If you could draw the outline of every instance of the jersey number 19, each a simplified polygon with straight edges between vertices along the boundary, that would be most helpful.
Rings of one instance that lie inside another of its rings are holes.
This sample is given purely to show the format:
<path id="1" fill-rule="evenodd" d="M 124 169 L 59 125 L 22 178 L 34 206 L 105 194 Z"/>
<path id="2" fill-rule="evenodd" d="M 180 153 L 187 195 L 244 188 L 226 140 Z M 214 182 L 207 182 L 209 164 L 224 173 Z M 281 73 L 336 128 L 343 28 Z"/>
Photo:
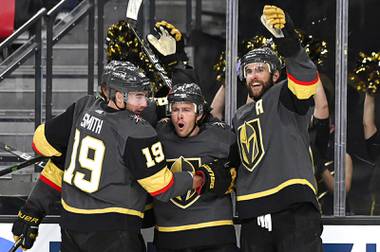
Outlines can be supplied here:
<path id="1" fill-rule="evenodd" d="M 65 170 L 64 174 L 63 179 L 66 183 L 73 185 L 85 192 L 92 193 L 98 190 L 102 170 L 103 162 L 105 151 L 105 146 L 102 140 L 100 140 L 91 136 L 86 136 L 82 139 L 80 139 L 80 132 L 76 128 L 75 134 L 73 148 L 69 167 Z M 85 179 L 86 174 L 80 171 L 80 169 L 86 169 L 90 171 L 89 180 Z M 78 147 L 80 145 L 78 160 L 80 167 L 78 168 L 75 166 L 76 162 Z M 89 156 L 90 151 L 92 151 L 91 159 Z"/>

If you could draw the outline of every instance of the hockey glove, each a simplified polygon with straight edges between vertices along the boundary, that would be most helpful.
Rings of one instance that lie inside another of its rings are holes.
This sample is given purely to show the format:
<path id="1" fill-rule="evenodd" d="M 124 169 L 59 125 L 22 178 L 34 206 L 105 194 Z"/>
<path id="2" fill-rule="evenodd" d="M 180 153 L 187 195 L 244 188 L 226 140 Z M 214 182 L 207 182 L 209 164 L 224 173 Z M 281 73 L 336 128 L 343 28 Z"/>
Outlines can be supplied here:
<path id="1" fill-rule="evenodd" d="M 176 42 L 176 54 L 179 61 L 188 61 L 188 58 L 186 53 L 185 52 L 185 48 L 184 37 L 180 30 L 175 27 L 175 26 L 171 24 L 166 21 L 159 21 L 161 22 L 157 22 L 155 25 L 156 28 L 162 27 L 164 28 L 175 38 Z"/>
<path id="2" fill-rule="evenodd" d="M 17 241 L 22 238 L 21 246 L 24 250 L 26 249 L 30 249 L 33 245 L 35 241 L 38 234 L 38 227 L 41 222 L 42 216 L 31 210 L 26 208 L 21 208 L 18 214 L 18 218 L 13 224 L 12 228 L 12 232 L 14 236 L 14 240 Z"/>
<path id="3" fill-rule="evenodd" d="M 163 29 L 168 32 L 169 36 L 173 37 L 175 39 L 176 45 L 175 50 L 175 54 L 169 55 L 166 56 L 159 52 L 156 47 L 152 45 L 155 50 L 157 51 L 161 61 L 168 66 L 172 66 L 176 65 L 180 61 L 184 62 L 188 61 L 188 58 L 185 52 L 184 47 L 185 49 L 184 42 L 184 38 L 182 34 L 175 26 L 171 24 L 166 21 L 160 21 L 155 23 L 155 30 L 159 34 L 161 34 Z M 152 37 L 148 35 L 147 39 L 150 43 L 149 39 L 152 39 Z"/>
<path id="4" fill-rule="evenodd" d="M 208 192 L 212 192 L 218 196 L 222 196 L 228 192 L 232 188 L 231 184 L 233 183 L 236 173 L 231 173 L 229 168 L 225 167 L 223 161 L 218 160 L 211 163 L 204 164 L 196 169 L 195 174 L 201 176 L 204 182 L 202 186 L 196 190 L 200 194 Z"/>
<path id="5" fill-rule="evenodd" d="M 151 34 L 147 34 L 147 39 L 150 44 L 153 48 L 155 52 L 158 56 L 161 61 L 165 66 L 169 67 L 173 65 L 176 65 L 178 61 L 177 59 L 176 50 L 176 42 L 175 38 L 171 36 L 167 30 L 162 27 L 157 28 L 159 37 L 158 38 L 155 36 Z"/>
<path id="6" fill-rule="evenodd" d="M 267 29 L 275 38 L 275 42 L 278 47 L 279 53 L 285 57 L 289 57 L 292 56 L 298 52 L 300 47 L 300 43 L 297 35 L 295 31 L 294 24 L 288 13 L 284 11 L 280 8 L 272 5 L 264 5 L 263 13 L 261 17 L 261 21 Z"/>
<path id="7" fill-rule="evenodd" d="M 285 13 L 282 9 L 272 5 L 265 5 L 263 11 L 263 13 L 261 17 L 261 21 L 267 29 L 271 32 L 274 37 L 279 38 L 283 38 L 284 36 L 282 30 L 285 26 L 286 22 Z"/>
<path id="8" fill-rule="evenodd" d="M 166 56 L 173 54 L 176 52 L 176 42 L 174 38 L 170 35 L 169 36 L 169 32 L 162 27 L 160 27 L 159 30 L 159 34 L 160 36 L 158 40 L 155 36 L 151 35 L 153 34 L 148 34 L 147 38 L 149 42 L 161 55 Z"/>

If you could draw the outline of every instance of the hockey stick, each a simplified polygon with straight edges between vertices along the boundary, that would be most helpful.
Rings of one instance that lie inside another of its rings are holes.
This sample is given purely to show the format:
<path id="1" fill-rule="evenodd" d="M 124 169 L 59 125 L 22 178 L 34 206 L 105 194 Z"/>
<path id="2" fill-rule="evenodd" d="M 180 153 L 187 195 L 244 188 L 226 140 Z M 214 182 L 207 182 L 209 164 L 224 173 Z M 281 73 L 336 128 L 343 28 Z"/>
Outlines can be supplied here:
<path id="1" fill-rule="evenodd" d="M 21 246 L 23 238 L 23 234 L 22 236 L 21 234 L 19 238 L 8 251 L 9 252 L 16 252 L 19 247 Z"/>
<path id="2" fill-rule="evenodd" d="M 0 176 L 2 176 L 22 169 L 39 162 L 47 158 L 45 157 L 39 156 L 35 156 L 37 157 L 34 157 L 21 163 L 14 165 L 11 166 L 2 170 L 0 170 Z"/>
<path id="3" fill-rule="evenodd" d="M 153 65 L 158 74 L 160 78 L 167 87 L 169 89 L 173 88 L 172 87 L 172 83 L 171 79 L 167 76 L 167 74 L 165 70 L 159 62 L 158 58 L 156 56 L 151 49 L 140 37 L 135 30 L 134 27 L 137 21 L 138 12 L 139 12 L 142 2 L 142 0 L 129 0 L 128 2 L 126 14 L 127 22 L 130 29 L 133 33 L 137 39 L 140 44 L 142 49 L 148 58 L 149 62 Z"/>
<path id="4" fill-rule="evenodd" d="M 23 160 L 29 160 L 33 158 L 34 157 L 29 154 L 24 152 L 19 151 L 11 146 L 3 143 L 4 142 L 0 142 L 0 149 L 2 149 L 10 153 Z M 44 167 L 46 163 L 42 161 L 37 164 L 40 168 L 42 168 Z"/>

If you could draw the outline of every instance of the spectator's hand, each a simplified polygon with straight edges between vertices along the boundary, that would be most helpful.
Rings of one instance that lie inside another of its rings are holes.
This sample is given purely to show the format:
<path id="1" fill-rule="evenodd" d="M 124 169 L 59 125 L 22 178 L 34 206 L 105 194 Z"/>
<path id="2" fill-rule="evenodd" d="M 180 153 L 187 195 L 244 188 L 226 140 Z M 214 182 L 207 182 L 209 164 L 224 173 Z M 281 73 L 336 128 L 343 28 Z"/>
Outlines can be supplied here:
<path id="1" fill-rule="evenodd" d="M 236 170 L 231 168 L 225 167 L 223 161 L 218 161 L 218 160 L 211 163 L 205 164 L 197 168 L 195 174 L 201 176 L 203 179 L 203 185 L 199 188 L 197 190 L 198 193 L 201 194 L 208 192 L 212 192 L 218 196 L 222 196 L 227 193 L 231 192 L 236 176 Z"/>
<path id="2" fill-rule="evenodd" d="M 38 234 L 38 227 L 41 221 L 41 215 L 38 214 L 29 209 L 25 208 L 21 208 L 18 214 L 18 218 L 13 224 L 12 228 L 12 232 L 14 236 L 14 240 L 17 241 L 22 238 L 21 245 L 21 246 L 24 250 L 29 249 L 32 247 L 35 241 Z"/>

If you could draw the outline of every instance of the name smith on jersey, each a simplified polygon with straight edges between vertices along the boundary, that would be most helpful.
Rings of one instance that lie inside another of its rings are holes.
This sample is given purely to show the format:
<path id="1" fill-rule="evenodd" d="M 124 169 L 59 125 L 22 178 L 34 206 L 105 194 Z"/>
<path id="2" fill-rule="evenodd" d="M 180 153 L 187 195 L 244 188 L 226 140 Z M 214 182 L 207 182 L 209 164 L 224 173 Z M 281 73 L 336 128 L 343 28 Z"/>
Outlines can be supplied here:
<path id="1" fill-rule="evenodd" d="M 100 119 L 87 113 L 85 113 L 80 124 L 80 126 L 97 134 L 100 134 L 102 128 L 103 122 L 104 121 Z"/>

